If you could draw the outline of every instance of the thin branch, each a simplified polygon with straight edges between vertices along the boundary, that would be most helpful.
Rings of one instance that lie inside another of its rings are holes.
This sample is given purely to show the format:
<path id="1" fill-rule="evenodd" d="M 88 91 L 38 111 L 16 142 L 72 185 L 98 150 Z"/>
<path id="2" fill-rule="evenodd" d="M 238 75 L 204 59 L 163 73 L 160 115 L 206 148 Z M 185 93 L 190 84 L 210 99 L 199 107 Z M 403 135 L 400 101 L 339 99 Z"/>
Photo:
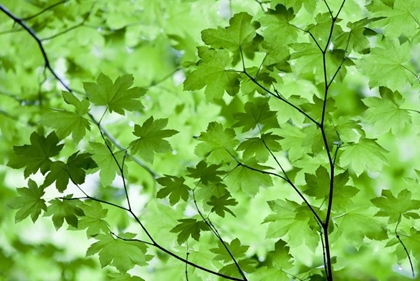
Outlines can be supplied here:
<path id="1" fill-rule="evenodd" d="M 178 260 L 179 260 L 189 265 L 206 272 L 226 279 L 228 280 L 239 281 L 243 281 L 245 280 L 234 277 L 228 276 L 224 274 L 217 272 L 207 268 L 203 267 L 188 260 L 179 256 L 172 252 L 162 247 L 158 244 L 154 243 L 152 244 L 148 243 L 148 244 L 157 248 L 171 256 Z M 126 241 L 136 242 L 140 243 L 144 243 L 144 241 L 143 240 L 135 239 L 130 239 L 116 236 L 120 239 Z"/>
<path id="2" fill-rule="evenodd" d="M 23 21 L 27 21 L 36 17 L 51 9 L 52 9 L 57 6 L 65 3 L 69 1 L 70 0 L 63 0 L 65 1 L 60 1 L 49 6 L 45 8 L 39 12 L 33 15 L 26 17 L 20 19 Z"/>
<path id="3" fill-rule="evenodd" d="M 401 221 L 401 215 L 400 213 L 394 232 L 396 237 L 400 243 L 402 245 L 405 252 L 408 258 L 410 265 L 413 279 L 414 277 L 415 279 L 415 273 L 412 261 L 409 253 L 408 250 L 405 245 L 402 241 L 399 234 L 398 234 L 397 230 L 399 225 Z"/>
<path id="4" fill-rule="evenodd" d="M 236 259 L 230 250 L 227 246 L 226 243 L 221 236 L 218 231 L 216 227 L 210 222 L 209 218 L 206 219 L 203 215 L 198 206 L 197 203 L 194 190 L 193 191 L 193 201 L 196 209 L 199 215 L 206 224 L 211 230 L 218 239 L 223 246 L 234 263 L 240 275 L 242 276 L 243 280 L 247 280 L 245 274 L 238 263 Z"/>

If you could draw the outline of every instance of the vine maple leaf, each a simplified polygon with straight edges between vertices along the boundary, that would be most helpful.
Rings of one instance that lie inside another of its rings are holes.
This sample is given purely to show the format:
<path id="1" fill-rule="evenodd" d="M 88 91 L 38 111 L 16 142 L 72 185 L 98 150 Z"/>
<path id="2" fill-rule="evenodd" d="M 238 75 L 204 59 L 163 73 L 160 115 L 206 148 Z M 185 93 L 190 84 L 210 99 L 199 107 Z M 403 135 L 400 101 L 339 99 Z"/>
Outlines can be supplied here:
<path id="1" fill-rule="evenodd" d="M 205 91 L 206 99 L 211 100 L 222 98 L 224 91 L 231 95 L 235 95 L 239 90 L 239 74 L 235 71 L 227 68 L 231 65 L 231 59 L 227 50 L 215 50 L 204 47 L 198 47 L 198 54 L 200 58 L 197 69 L 188 75 L 184 83 L 184 90 L 198 90 L 206 87 Z"/>
<path id="2" fill-rule="evenodd" d="M 114 111 L 119 114 L 124 115 L 124 110 L 132 111 L 139 110 L 144 107 L 138 99 L 146 93 L 146 89 L 138 87 L 131 87 L 134 79 L 132 75 L 126 74 L 118 77 L 114 83 L 112 81 L 109 77 L 101 73 L 97 79 L 97 83 L 87 82 L 82 83 L 86 92 L 90 100 L 93 104 L 107 106 L 109 111 L 112 113 Z"/>
<path id="3" fill-rule="evenodd" d="M 187 201 L 189 197 L 189 193 L 190 189 L 184 182 L 184 178 L 180 177 L 171 176 L 166 175 L 160 178 L 156 181 L 163 186 L 165 187 L 161 189 L 157 192 L 157 198 L 166 198 L 169 194 L 169 201 L 172 206 L 177 203 L 182 199 L 185 201 Z"/>
<path id="4" fill-rule="evenodd" d="M 167 125 L 169 119 L 158 119 L 154 120 L 153 116 L 152 116 L 141 125 L 135 124 L 133 135 L 140 137 L 130 143 L 132 153 L 139 153 L 147 162 L 153 163 L 154 157 L 154 152 L 162 153 L 167 152 L 172 150 L 171 146 L 168 141 L 163 139 L 174 135 L 178 133 L 178 131 L 170 129 L 164 129 Z"/>
<path id="5" fill-rule="evenodd" d="M 151 259 L 152 255 L 146 255 L 147 250 L 147 246 L 143 243 L 135 241 L 125 241 L 119 238 L 115 238 L 108 234 L 100 234 L 95 237 L 97 241 L 88 248 L 86 256 L 90 256 L 98 253 L 101 266 L 104 267 L 108 265 L 113 265 L 119 272 L 126 272 L 136 265 L 142 266 L 147 265 L 147 261 Z M 133 233 L 123 233 L 118 236 L 124 239 L 133 239 L 136 235 Z"/>
<path id="6" fill-rule="evenodd" d="M 206 44 L 211 46 L 216 49 L 223 48 L 234 51 L 246 44 L 250 44 L 256 35 L 256 31 L 259 27 L 259 23 L 251 23 L 252 16 L 245 12 L 240 12 L 242 13 L 235 14 L 229 21 L 230 26 L 226 28 L 211 29 L 207 29 L 202 31 L 202 39 Z"/>
<path id="7" fill-rule="evenodd" d="M 9 204 L 10 207 L 14 209 L 19 209 L 15 215 L 15 221 L 16 223 L 21 221 L 30 215 L 33 222 L 35 222 L 39 216 L 42 210 L 47 212 L 47 207 L 45 201 L 42 197 L 44 194 L 44 188 L 37 186 L 36 182 L 29 178 L 28 183 L 28 187 L 17 188 L 17 192 L 21 195 L 13 199 Z"/>
<path id="8" fill-rule="evenodd" d="M 64 145 L 62 144 L 58 145 L 59 140 L 55 132 L 50 133 L 46 138 L 40 135 L 36 132 L 33 132 L 30 137 L 31 145 L 15 146 L 13 148 L 15 153 L 11 157 L 7 165 L 13 168 L 17 169 L 25 167 L 24 173 L 25 179 L 31 174 L 35 174 L 39 169 L 43 175 L 44 174 L 49 171 L 52 161 L 50 158 L 59 154 Z"/>
<path id="9" fill-rule="evenodd" d="M 340 165 L 345 166 L 350 165 L 353 170 L 358 176 L 366 170 L 373 172 L 377 172 L 381 170 L 382 166 L 388 162 L 386 157 L 383 155 L 388 151 L 381 147 L 374 139 L 361 138 L 358 143 L 343 147 L 343 152 L 340 157 Z"/>
<path id="10" fill-rule="evenodd" d="M 178 233 L 177 240 L 180 245 L 184 243 L 190 236 L 198 242 L 201 234 L 201 231 L 207 231 L 210 229 L 209 228 L 205 222 L 201 220 L 198 220 L 193 218 L 190 218 L 186 219 L 182 219 L 178 220 L 179 224 L 169 231 L 174 233 Z"/>

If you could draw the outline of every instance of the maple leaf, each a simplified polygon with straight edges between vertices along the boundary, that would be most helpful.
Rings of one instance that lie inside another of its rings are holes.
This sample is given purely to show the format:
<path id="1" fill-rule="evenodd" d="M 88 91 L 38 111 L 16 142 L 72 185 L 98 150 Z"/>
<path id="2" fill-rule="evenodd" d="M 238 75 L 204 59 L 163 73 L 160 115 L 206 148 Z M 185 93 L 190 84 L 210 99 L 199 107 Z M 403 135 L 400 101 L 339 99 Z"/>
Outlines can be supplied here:
<path id="1" fill-rule="evenodd" d="M 396 40 L 386 40 L 382 46 L 381 45 L 372 49 L 370 55 L 365 55 L 359 66 L 362 73 L 369 76 L 369 87 L 372 88 L 379 86 L 384 86 L 394 91 L 404 88 L 408 80 L 412 84 L 419 79 L 413 73 L 413 71 L 409 71 L 410 68 L 409 63 L 412 58 L 410 51 L 410 45 L 406 42 L 401 44 Z"/>
<path id="2" fill-rule="evenodd" d="M 90 130 L 90 124 L 88 120 L 80 115 L 76 113 L 67 111 L 56 111 L 47 113 L 42 117 L 41 123 L 51 128 L 55 129 L 58 136 L 62 139 L 72 134 L 72 138 L 77 144 L 84 137 L 86 133 L 86 129 Z"/>
<path id="3" fill-rule="evenodd" d="M 284 241 L 280 239 L 275 243 L 275 246 L 274 250 L 267 253 L 267 261 L 277 268 L 280 269 L 288 269 L 293 267 L 292 260 L 293 259 L 289 252 L 290 248 L 285 241 Z"/>
<path id="4" fill-rule="evenodd" d="M 9 204 L 10 207 L 18 210 L 15 215 L 15 221 L 16 223 L 21 221 L 30 215 L 33 222 L 37 220 L 42 210 L 46 211 L 47 207 L 45 201 L 42 197 L 44 194 L 44 188 L 38 187 L 36 183 L 32 179 L 28 179 L 28 187 L 24 187 L 16 189 L 20 196 L 13 199 Z"/>
<path id="5" fill-rule="evenodd" d="M 165 175 L 165 177 L 158 178 L 157 181 L 160 185 L 165 186 L 157 192 L 157 198 L 166 198 L 169 194 L 169 201 L 172 206 L 177 203 L 182 199 L 185 201 L 187 201 L 189 197 L 189 193 L 190 189 L 184 182 L 184 178 L 180 177 Z"/>
<path id="6" fill-rule="evenodd" d="M 211 212 L 215 212 L 217 214 L 221 217 L 225 218 L 225 212 L 229 212 L 232 216 L 236 217 L 236 215 L 226 206 L 236 206 L 238 203 L 234 198 L 233 199 L 229 193 L 220 197 L 212 196 L 207 204 L 211 207 L 212 205 Z"/>
<path id="7" fill-rule="evenodd" d="M 265 218 L 263 223 L 268 223 L 267 238 L 278 238 L 287 237 L 288 244 L 292 247 L 296 247 L 304 243 L 311 249 L 315 249 L 319 242 L 318 235 L 313 231 L 313 227 L 318 228 L 312 213 L 308 209 L 306 205 L 300 205 L 295 202 L 285 199 L 287 200 L 282 200 L 268 201 L 268 204 L 273 213 L 269 215 Z"/>
<path id="8" fill-rule="evenodd" d="M 60 161 L 56 161 L 51 164 L 50 172 L 47 175 L 43 186 L 46 187 L 50 185 L 54 182 L 56 182 L 56 187 L 58 191 L 62 192 L 66 189 L 68 184 L 70 180 L 76 184 L 84 184 L 86 175 L 86 170 L 92 169 L 97 167 L 97 164 L 91 158 L 92 154 L 88 153 L 82 153 L 76 152 L 67 158 L 67 163 Z"/>
<path id="9" fill-rule="evenodd" d="M 255 259 L 247 258 L 246 259 L 242 259 L 237 261 L 237 266 L 236 263 L 232 262 L 231 263 L 226 265 L 219 270 L 219 273 L 234 277 L 241 277 L 241 275 L 238 271 L 238 266 L 240 267 L 242 271 L 250 273 L 251 272 L 255 271 L 256 266 L 257 262 Z"/>
<path id="10" fill-rule="evenodd" d="M 220 260 L 224 263 L 231 262 L 232 258 L 227 251 L 225 247 L 226 246 L 229 250 L 232 255 L 237 259 L 244 257 L 249 248 L 249 246 L 241 245 L 240 239 L 236 238 L 229 242 L 231 243 L 227 242 L 223 243 L 219 241 L 217 247 L 218 248 L 213 248 L 209 250 L 216 255 L 214 259 L 216 260 Z"/>
<path id="11" fill-rule="evenodd" d="M 235 70 L 225 69 L 231 64 L 231 60 L 228 51 L 224 50 L 215 50 L 204 47 L 198 47 L 198 54 L 200 58 L 197 69 L 188 74 L 184 82 L 184 90 L 199 90 L 206 87 L 205 91 L 206 99 L 211 100 L 222 98 L 225 91 L 231 95 L 235 95 L 239 90 L 239 75 Z"/>
<path id="12" fill-rule="evenodd" d="M 337 237 L 345 237 L 348 242 L 352 245 L 358 249 L 365 243 L 363 241 L 365 237 L 374 240 L 383 240 L 388 238 L 386 224 L 374 218 L 371 208 L 364 206 L 359 205 L 352 209 L 348 209 L 346 213 L 335 218 L 332 219 L 337 225 L 334 232 L 332 234 L 332 239 L 337 239 Z"/>
<path id="13" fill-rule="evenodd" d="M 246 163 L 247 166 L 261 171 L 256 171 L 246 167 L 243 165 L 239 165 L 235 168 L 226 176 L 225 181 L 230 191 L 234 192 L 240 190 L 246 194 L 252 196 L 256 195 L 261 187 L 266 187 L 274 185 L 270 176 L 261 172 L 271 167 L 269 167 L 260 165 L 256 163 L 255 159 L 252 159 Z"/>
<path id="14" fill-rule="evenodd" d="M 233 160 L 231 154 L 234 150 L 239 141 L 235 139 L 235 133 L 233 129 L 229 128 L 223 129 L 223 127 L 220 123 L 216 122 L 211 122 L 208 126 L 207 131 L 202 133 L 197 139 L 202 142 L 195 147 L 195 152 L 198 156 L 205 157 L 211 162 L 216 163 L 227 162 Z"/>
<path id="15" fill-rule="evenodd" d="M 178 131 L 170 129 L 164 129 L 167 125 L 169 119 L 158 119 L 154 120 L 153 115 L 141 125 L 136 124 L 134 128 L 133 134 L 139 138 L 129 143 L 133 154 L 138 152 L 141 157 L 148 162 L 153 163 L 154 157 L 154 152 L 161 153 L 168 152 L 172 150 L 171 146 L 168 141 L 163 140 L 178 133 Z"/>
<path id="16" fill-rule="evenodd" d="M 293 62 L 292 66 L 293 72 L 300 75 L 305 74 L 314 75 L 315 81 L 317 83 L 324 82 L 324 72 L 322 54 L 315 43 L 311 41 L 310 43 L 295 43 L 289 44 L 294 51 L 291 55 L 291 59 Z M 344 50 L 340 49 L 327 50 L 325 57 L 325 64 L 328 65 L 327 72 L 327 82 L 331 79 L 344 60 L 343 66 L 354 64 L 345 54 Z M 335 78 L 336 83 L 342 81 L 346 75 L 346 68 L 342 67 Z"/>
<path id="17" fill-rule="evenodd" d="M 409 190 L 405 189 L 399 193 L 397 199 L 390 190 L 382 190 L 381 197 L 375 198 L 371 200 L 374 205 L 380 209 L 374 216 L 389 217 L 388 224 L 397 222 L 400 218 L 401 215 L 407 218 L 411 218 L 410 217 L 418 219 L 420 216 L 415 212 L 407 212 L 413 210 L 417 210 L 419 205 L 420 205 L 420 201 L 412 199 L 412 194 Z"/>
<path id="18" fill-rule="evenodd" d="M 89 142 L 91 149 L 92 154 L 92 158 L 100 169 L 100 181 L 103 186 L 106 186 L 111 184 L 115 178 L 116 174 L 121 174 L 120 170 L 115 160 L 116 159 L 121 166 L 123 160 L 124 154 L 122 151 L 114 152 L 113 150 L 113 146 L 109 143 L 112 153 L 105 144 L 94 142 Z"/>
<path id="19" fill-rule="evenodd" d="M 317 199 L 324 199 L 329 193 L 330 180 L 330 176 L 327 170 L 324 166 L 320 166 L 317 170 L 315 175 L 311 174 L 305 173 L 305 180 L 307 188 L 304 192 L 309 195 L 314 197 Z"/>
<path id="20" fill-rule="evenodd" d="M 251 43 L 256 35 L 256 31 L 259 27 L 259 23 L 255 22 L 251 24 L 252 16 L 244 12 L 240 12 L 242 13 L 235 14 L 229 21 L 230 26 L 226 28 L 211 29 L 207 29 L 202 31 L 202 39 L 206 44 L 211 46 L 216 49 L 223 48 L 233 51 L 237 50 L 247 44 Z"/>
<path id="21" fill-rule="evenodd" d="M 379 172 L 384 164 L 387 164 L 387 159 L 384 155 L 387 151 L 382 147 L 373 139 L 361 138 L 358 143 L 354 143 L 348 146 L 344 146 L 342 149 L 343 151 L 339 159 L 341 166 L 350 166 L 353 170 L 358 176 L 366 170 L 373 172 Z"/>
<path id="22" fill-rule="evenodd" d="M 268 160 L 270 154 L 268 148 L 273 152 L 281 151 L 281 145 L 277 142 L 282 138 L 278 135 L 274 135 L 271 133 L 261 134 L 261 137 L 249 138 L 240 144 L 237 149 L 239 151 L 243 151 L 243 159 L 248 160 L 255 157 L 258 162 L 263 163 Z"/>
<path id="23" fill-rule="evenodd" d="M 103 209 L 101 204 L 95 201 L 91 201 L 90 204 L 84 204 L 80 206 L 84 214 L 80 218 L 78 224 L 78 229 L 87 229 L 87 237 L 94 237 L 101 233 L 105 233 L 109 232 L 109 224 L 104 220 L 107 216 L 108 209 Z"/>
<path id="24" fill-rule="evenodd" d="M 374 16 L 380 17 L 380 19 L 370 27 L 375 28 L 379 28 L 384 29 L 384 33 L 387 37 L 391 38 L 397 38 L 401 35 L 404 35 L 408 37 L 414 36 L 418 27 L 418 22 L 414 19 L 412 19 L 414 11 L 418 11 L 420 7 L 419 1 L 413 0 L 407 0 L 403 1 L 390 1 L 391 5 L 385 5 L 387 4 L 380 1 L 372 1 L 369 5 L 365 6 L 372 12 Z"/>
<path id="25" fill-rule="evenodd" d="M 64 91 L 62 92 L 63 98 L 67 104 L 69 104 L 75 107 L 78 114 L 81 115 L 88 113 L 90 104 L 88 100 L 86 99 L 79 100 L 79 99 L 69 92 Z"/>
<path id="26" fill-rule="evenodd" d="M 80 208 L 82 203 L 80 200 L 72 199 L 70 194 L 62 200 L 58 199 L 54 199 L 49 201 L 49 205 L 47 210 L 44 214 L 44 216 L 52 216 L 52 220 L 54 225 L 57 231 L 63 225 L 64 219 L 71 226 L 78 229 L 78 219 L 76 215 L 83 216 L 83 210 Z"/>
<path id="27" fill-rule="evenodd" d="M 236 127 L 243 127 L 241 132 L 245 132 L 253 129 L 260 124 L 269 127 L 267 128 L 279 127 L 276 117 L 276 111 L 270 111 L 268 103 L 264 100 L 252 102 L 247 102 L 244 107 L 245 113 L 239 112 L 241 113 L 235 113 L 233 117 L 239 121 L 232 126 Z"/>
<path id="28" fill-rule="evenodd" d="M 269 9 L 264 17 L 260 18 L 261 24 L 265 27 L 264 32 L 264 41 L 263 46 L 266 47 L 266 42 L 269 42 L 271 44 L 275 44 L 279 49 L 279 46 L 285 46 L 290 43 L 296 40 L 298 33 L 298 29 L 290 23 L 295 17 L 295 15 L 292 8 L 287 8 L 281 4 L 275 5 L 275 9 Z"/>
<path id="29" fill-rule="evenodd" d="M 72 112 L 64 110 L 55 110 L 55 111 L 46 113 L 41 119 L 41 123 L 47 126 L 56 130 L 57 136 L 61 139 L 63 139 L 71 134 L 74 141 L 78 143 L 82 139 L 86 133 L 86 129 L 90 130 L 90 121 L 82 116 L 88 112 L 90 103 L 85 99 L 81 101 L 79 100 L 73 95 L 67 92 L 62 92 L 63 97 L 66 103 L 71 105 L 75 107 L 77 112 Z"/>
<path id="30" fill-rule="evenodd" d="M 85 256 L 90 256 L 98 253 L 101 266 L 104 267 L 108 265 L 112 265 L 119 271 L 125 273 L 136 265 L 145 266 L 152 256 L 146 254 L 147 250 L 147 246 L 143 243 L 135 241 L 125 241 L 119 238 L 114 238 L 113 236 L 105 234 L 99 234 L 94 238 L 99 241 L 92 244 L 88 249 Z M 137 235 L 133 233 L 123 233 L 118 236 L 124 239 L 132 239 Z"/>
<path id="31" fill-rule="evenodd" d="M 189 219 L 181 219 L 177 221 L 181 223 L 179 224 L 169 231 L 173 233 L 178 233 L 177 238 L 177 240 L 180 245 L 184 243 L 190 237 L 191 237 L 197 241 L 199 241 L 201 231 L 207 231 L 210 229 L 209 228 L 205 222 L 203 221 L 192 218 L 187 218 Z"/>
<path id="32" fill-rule="evenodd" d="M 396 102 L 390 99 L 385 96 L 381 97 L 383 98 L 373 97 L 366 98 L 361 101 L 369 108 L 364 112 L 365 121 L 368 123 L 373 124 L 373 132 L 379 135 L 383 134 L 391 130 L 393 134 L 399 134 L 404 128 L 407 123 L 411 123 L 411 117 L 408 111 L 409 110 L 401 109 Z M 400 95 L 397 91 L 394 95 Z"/>
<path id="33" fill-rule="evenodd" d="M 50 170 L 50 166 L 52 162 L 50 158 L 59 154 L 64 145 L 62 144 L 58 145 L 59 140 L 55 132 L 51 132 L 46 138 L 42 136 L 35 132 L 33 132 L 30 137 L 31 145 L 15 146 L 13 148 L 15 153 L 11 157 L 7 165 L 13 168 L 17 169 L 25 167 L 24 173 L 25 179 L 31 174 L 35 174 L 39 169 L 43 175 Z"/>
<path id="34" fill-rule="evenodd" d="M 186 168 L 189 172 L 188 176 L 192 178 L 199 179 L 200 182 L 205 185 L 209 182 L 214 183 L 218 183 L 222 181 L 220 175 L 222 175 L 226 172 L 218 170 L 221 166 L 222 165 L 218 165 L 212 164 L 208 166 L 206 162 L 202 161 L 200 161 L 196 166 L 196 168 L 188 167 Z"/>
<path id="35" fill-rule="evenodd" d="M 114 83 L 112 81 L 109 77 L 101 73 L 97 79 L 97 83 L 87 82 L 82 83 L 89 98 L 89 101 L 98 106 L 107 106 L 108 110 L 112 113 L 113 111 L 124 116 L 124 110 L 131 111 L 139 110 L 144 107 L 138 99 L 146 93 L 146 89 L 138 87 L 134 87 L 130 88 L 133 84 L 134 79 L 132 75 L 126 74 L 118 77 Z"/>

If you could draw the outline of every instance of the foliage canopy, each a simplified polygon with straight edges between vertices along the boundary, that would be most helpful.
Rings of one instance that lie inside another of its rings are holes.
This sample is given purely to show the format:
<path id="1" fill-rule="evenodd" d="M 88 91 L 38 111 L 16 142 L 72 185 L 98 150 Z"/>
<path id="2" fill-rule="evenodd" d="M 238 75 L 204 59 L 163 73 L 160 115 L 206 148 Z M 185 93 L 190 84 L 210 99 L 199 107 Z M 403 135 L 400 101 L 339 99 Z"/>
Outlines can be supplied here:
<path id="1" fill-rule="evenodd" d="M 0 277 L 6 280 L 240 280 L 399 280 L 417 278 L 420 264 L 420 163 L 416 157 L 419 152 L 420 2 L 413 0 L 233 1 L 159 1 L 6 1 L 0 4 L 0 147 L 3 155 L 1 201 L 10 210 L 0 215 L 3 231 L 0 250 Z"/>

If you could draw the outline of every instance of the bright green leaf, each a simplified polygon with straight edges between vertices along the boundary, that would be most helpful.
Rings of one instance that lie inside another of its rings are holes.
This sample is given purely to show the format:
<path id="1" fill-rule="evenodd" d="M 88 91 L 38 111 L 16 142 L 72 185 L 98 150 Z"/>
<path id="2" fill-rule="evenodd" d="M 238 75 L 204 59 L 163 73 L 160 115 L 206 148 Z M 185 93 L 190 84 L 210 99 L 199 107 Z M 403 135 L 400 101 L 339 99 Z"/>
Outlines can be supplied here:
<path id="1" fill-rule="evenodd" d="M 201 231 L 207 231 L 210 229 L 209 228 L 205 222 L 197 219 L 190 218 L 188 219 L 182 219 L 178 220 L 179 224 L 170 230 L 170 232 L 177 233 L 178 233 L 177 238 L 178 236 L 177 240 L 180 245 L 184 243 L 190 237 L 191 237 L 197 241 L 199 241 L 201 233 Z"/>
<path id="2" fill-rule="evenodd" d="M 152 256 L 146 255 L 147 249 L 147 245 L 139 241 L 126 241 L 121 239 L 127 239 L 129 240 L 134 238 L 136 234 L 130 233 L 125 233 L 118 235 L 122 238 L 115 238 L 111 235 L 107 234 L 100 234 L 94 238 L 98 241 L 89 246 L 85 256 L 90 256 L 98 253 L 100 262 L 102 267 L 109 265 L 114 266 L 119 272 L 125 273 L 136 265 L 143 266 L 147 265 Z"/>
<path id="3" fill-rule="evenodd" d="M 10 159 L 7 165 L 13 168 L 17 169 L 25 167 L 24 173 L 25 179 L 31 174 L 35 174 L 39 169 L 43 175 L 44 174 L 49 171 L 52 162 L 50 157 L 57 156 L 63 147 L 63 144 L 58 145 L 59 140 L 55 132 L 50 133 L 46 138 L 42 136 L 35 132 L 33 132 L 30 137 L 31 145 L 14 146 L 14 154 Z"/>
<path id="4" fill-rule="evenodd" d="M 112 81 L 109 77 L 101 73 L 97 79 L 97 83 L 87 82 L 83 83 L 85 91 L 88 95 L 90 102 L 99 106 L 106 106 L 111 113 L 114 111 L 124 116 L 124 110 L 131 111 L 138 111 L 144 107 L 138 99 L 146 93 L 146 89 L 137 87 L 130 88 L 133 84 L 134 79 L 132 75 L 126 74 L 118 77 L 114 83 Z"/>
<path id="5" fill-rule="evenodd" d="M 198 68 L 189 74 L 184 82 L 184 90 L 199 90 L 206 87 L 205 94 L 207 99 L 210 100 L 218 99 L 222 98 L 225 91 L 231 95 L 235 95 L 239 90 L 239 75 L 235 70 L 229 69 L 231 63 L 231 59 L 228 52 L 224 50 L 215 50 L 204 47 L 198 47 L 198 54 L 201 60 L 198 63 Z"/>
<path id="6" fill-rule="evenodd" d="M 157 181 L 160 185 L 165 186 L 157 192 L 157 198 L 164 198 L 169 196 L 169 201 L 171 205 L 178 203 L 181 199 L 187 201 L 189 197 L 190 188 L 184 183 L 184 178 L 180 177 L 171 176 L 165 175 L 165 177 L 158 178 Z"/>
<path id="7" fill-rule="evenodd" d="M 19 209 L 15 215 L 15 221 L 16 223 L 21 221 L 30 215 L 33 222 L 37 220 L 42 210 L 47 211 L 47 207 L 45 201 L 42 197 L 44 194 L 44 188 L 38 186 L 33 180 L 29 179 L 28 182 L 28 187 L 17 188 L 17 192 L 21 195 L 13 199 L 9 204 L 10 207 L 14 209 Z"/>
<path id="8" fill-rule="evenodd" d="M 162 153 L 171 151 L 172 149 L 169 143 L 165 138 L 171 137 L 179 132 L 171 129 L 164 129 L 167 125 L 169 119 L 158 119 L 154 120 L 153 115 L 141 125 L 136 124 L 134 128 L 133 134 L 138 137 L 138 138 L 130 143 L 132 153 L 138 153 L 145 160 L 153 164 L 154 157 L 154 153 Z"/>

